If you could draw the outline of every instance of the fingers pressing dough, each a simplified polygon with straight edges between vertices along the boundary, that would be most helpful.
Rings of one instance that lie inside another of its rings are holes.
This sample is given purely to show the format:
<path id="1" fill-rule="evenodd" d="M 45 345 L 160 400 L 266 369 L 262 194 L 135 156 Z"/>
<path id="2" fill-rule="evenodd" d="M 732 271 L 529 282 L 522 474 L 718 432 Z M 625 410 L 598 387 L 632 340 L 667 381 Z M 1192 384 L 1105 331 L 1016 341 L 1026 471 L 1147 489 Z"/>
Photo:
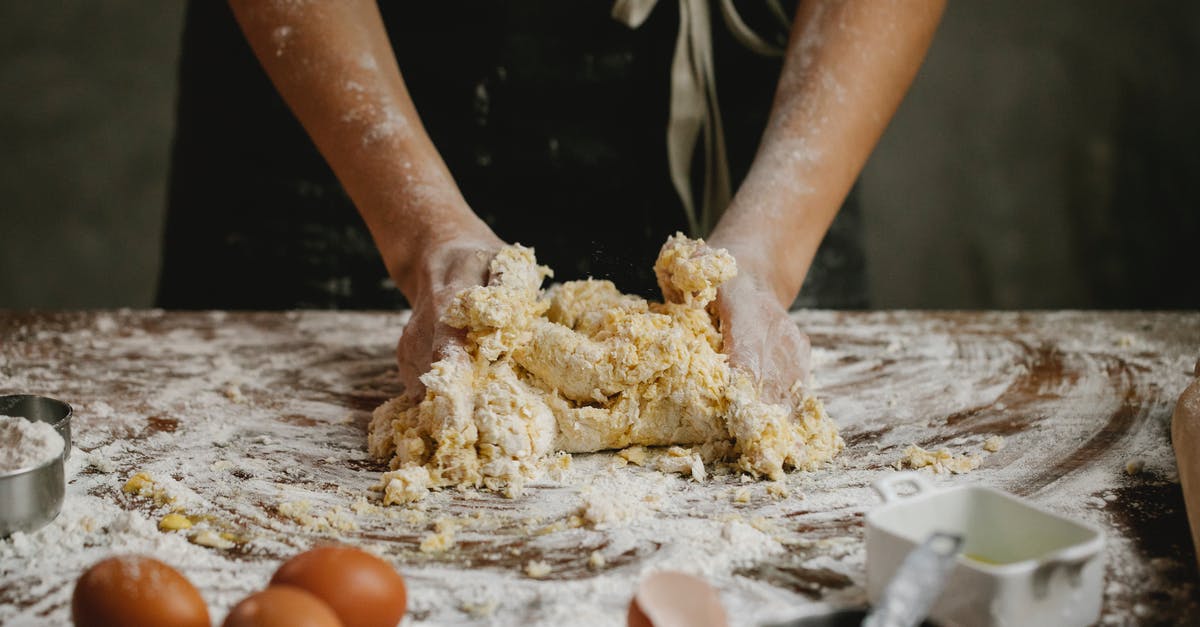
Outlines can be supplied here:
<path id="1" fill-rule="evenodd" d="M 443 318 L 447 324 L 466 331 L 466 350 L 438 362 L 421 379 L 427 391 L 423 399 L 394 399 L 377 408 L 369 427 L 368 446 L 374 457 L 390 458 L 393 470 L 384 474 L 379 485 L 387 504 L 417 500 L 431 487 L 481 486 L 516 495 L 528 479 L 537 477 L 554 451 L 586 452 L 635 446 L 704 445 L 704 450 L 727 452 L 744 472 L 777 480 L 787 468 L 814 469 L 837 454 L 844 444 L 820 402 L 796 387 L 789 404 L 765 404 L 749 374 L 731 368 L 720 350 L 721 336 L 707 306 L 716 296 L 717 288 L 736 274 L 734 258 L 726 252 L 676 234 L 665 245 L 654 268 L 667 302 L 655 303 L 620 293 L 610 281 L 573 281 L 542 291 L 539 284 L 552 272 L 537 264 L 531 248 L 508 246 L 493 259 L 488 283 L 459 293 Z"/>

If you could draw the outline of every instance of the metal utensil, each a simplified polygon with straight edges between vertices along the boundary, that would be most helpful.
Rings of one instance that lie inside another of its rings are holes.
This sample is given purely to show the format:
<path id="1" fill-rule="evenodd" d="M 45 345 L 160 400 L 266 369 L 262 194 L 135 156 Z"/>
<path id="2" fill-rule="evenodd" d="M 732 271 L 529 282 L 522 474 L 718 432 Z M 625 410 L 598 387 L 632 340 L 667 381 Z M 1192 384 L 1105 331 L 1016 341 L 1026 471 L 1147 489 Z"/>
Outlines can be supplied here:
<path id="1" fill-rule="evenodd" d="M 944 587 L 948 576 L 955 564 L 955 560 L 963 544 L 963 536 L 942 532 L 934 532 L 920 545 L 908 554 L 885 589 L 880 603 L 873 608 L 862 622 L 863 627 L 913 627 L 923 621 Z"/>
<path id="2" fill-rule="evenodd" d="M 842 609 L 829 610 L 794 619 L 787 622 L 769 625 L 764 627 L 859 627 L 868 613 L 868 609 L 856 608 L 846 608 Z M 922 623 L 922 627 L 933 627 L 929 622 Z"/>
<path id="3" fill-rule="evenodd" d="M 65 479 L 64 464 L 71 448 L 70 425 L 72 411 L 70 405 L 52 398 L 29 395 L 0 396 L 0 414 L 48 423 L 55 427 L 64 440 L 64 448 L 61 454 L 38 466 L 0 475 L 0 537 L 6 537 L 17 531 L 32 531 L 54 520 L 60 511 L 65 491 Z"/>
<path id="4" fill-rule="evenodd" d="M 851 627 L 861 625 L 865 627 L 912 627 L 929 624 L 923 621 L 943 588 L 963 543 L 962 536 L 948 533 L 934 532 L 921 544 L 908 553 L 885 590 L 884 596 L 876 607 L 868 609 L 849 608 L 805 616 L 782 623 L 771 624 L 764 627 Z"/>

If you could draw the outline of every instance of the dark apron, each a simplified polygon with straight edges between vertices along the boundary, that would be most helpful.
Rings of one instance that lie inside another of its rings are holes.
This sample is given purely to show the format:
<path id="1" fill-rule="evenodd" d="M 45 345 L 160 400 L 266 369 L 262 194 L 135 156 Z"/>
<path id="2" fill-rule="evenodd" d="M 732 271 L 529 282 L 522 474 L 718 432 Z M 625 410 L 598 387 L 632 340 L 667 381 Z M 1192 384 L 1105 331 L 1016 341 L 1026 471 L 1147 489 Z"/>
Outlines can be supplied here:
<path id="1" fill-rule="evenodd" d="M 657 297 L 651 265 L 667 236 L 688 226 L 669 178 L 665 142 L 671 61 L 678 25 L 678 4 L 663 0 L 640 29 L 631 30 L 609 18 L 610 0 L 441 1 L 435 2 L 385 2 L 380 5 L 400 67 L 423 121 L 469 204 L 503 240 L 533 246 L 540 262 L 553 267 L 558 281 L 592 277 L 613 280 L 622 290 Z M 224 2 L 194 1 L 189 4 L 180 65 L 180 87 L 158 303 L 160 307 L 189 309 L 396 308 L 405 302 L 391 282 L 363 222 L 328 167 L 262 71 Z M 735 42 L 719 20 L 713 20 L 714 58 L 734 189 L 749 166 L 766 121 L 780 67 L 779 60 L 756 56 Z M 851 196 L 824 241 L 797 302 L 807 307 L 858 308 L 867 305 L 858 206 Z M 785 35 L 766 13 L 745 7 L 742 17 L 776 39 Z"/>

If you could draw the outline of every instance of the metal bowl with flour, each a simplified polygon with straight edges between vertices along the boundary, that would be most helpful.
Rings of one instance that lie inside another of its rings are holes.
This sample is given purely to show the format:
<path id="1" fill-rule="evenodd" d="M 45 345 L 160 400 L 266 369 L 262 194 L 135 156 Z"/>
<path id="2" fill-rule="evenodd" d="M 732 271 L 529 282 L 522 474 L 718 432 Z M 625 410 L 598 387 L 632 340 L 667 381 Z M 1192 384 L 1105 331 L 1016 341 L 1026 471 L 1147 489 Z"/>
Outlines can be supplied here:
<path id="1" fill-rule="evenodd" d="M 71 406 L 55 399 L 31 395 L 0 396 L 0 415 L 17 417 L 52 425 L 62 438 L 64 445 L 61 453 L 37 465 L 0 473 L 0 537 L 6 537 L 15 532 L 27 532 L 35 530 L 55 519 L 61 509 L 65 491 L 65 478 L 64 463 L 71 451 Z"/>

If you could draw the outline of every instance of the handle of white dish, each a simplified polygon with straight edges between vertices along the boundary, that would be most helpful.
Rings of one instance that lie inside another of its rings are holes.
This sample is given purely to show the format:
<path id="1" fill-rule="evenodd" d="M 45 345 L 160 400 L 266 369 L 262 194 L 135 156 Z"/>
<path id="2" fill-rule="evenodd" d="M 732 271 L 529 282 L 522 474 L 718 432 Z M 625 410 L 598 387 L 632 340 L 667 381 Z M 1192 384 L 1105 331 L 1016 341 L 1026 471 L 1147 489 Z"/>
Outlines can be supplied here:
<path id="1" fill-rule="evenodd" d="M 1032 578 L 1033 594 L 1035 599 L 1044 599 L 1049 592 L 1049 583 L 1055 572 L 1060 571 L 1064 572 L 1071 587 L 1076 588 L 1081 587 L 1083 580 L 1083 569 L 1103 548 L 1102 542 L 1070 547 L 1052 554 L 1044 558 L 1034 572 Z"/>
<path id="2" fill-rule="evenodd" d="M 1049 572 L 1058 569 L 1064 569 L 1073 587 L 1077 587 L 1081 580 L 1081 572 L 1084 566 L 1099 552 L 1100 548 L 1090 544 L 1086 544 L 1068 548 L 1053 554 L 1043 560 L 1041 568 Z"/>
<path id="3" fill-rule="evenodd" d="M 872 484 L 873 488 L 885 502 L 892 502 L 933 490 L 932 484 L 921 474 L 914 472 L 903 472 L 889 475 L 876 481 Z M 900 495 L 897 489 L 902 486 L 908 486 L 912 488 L 912 494 L 905 496 Z"/>

